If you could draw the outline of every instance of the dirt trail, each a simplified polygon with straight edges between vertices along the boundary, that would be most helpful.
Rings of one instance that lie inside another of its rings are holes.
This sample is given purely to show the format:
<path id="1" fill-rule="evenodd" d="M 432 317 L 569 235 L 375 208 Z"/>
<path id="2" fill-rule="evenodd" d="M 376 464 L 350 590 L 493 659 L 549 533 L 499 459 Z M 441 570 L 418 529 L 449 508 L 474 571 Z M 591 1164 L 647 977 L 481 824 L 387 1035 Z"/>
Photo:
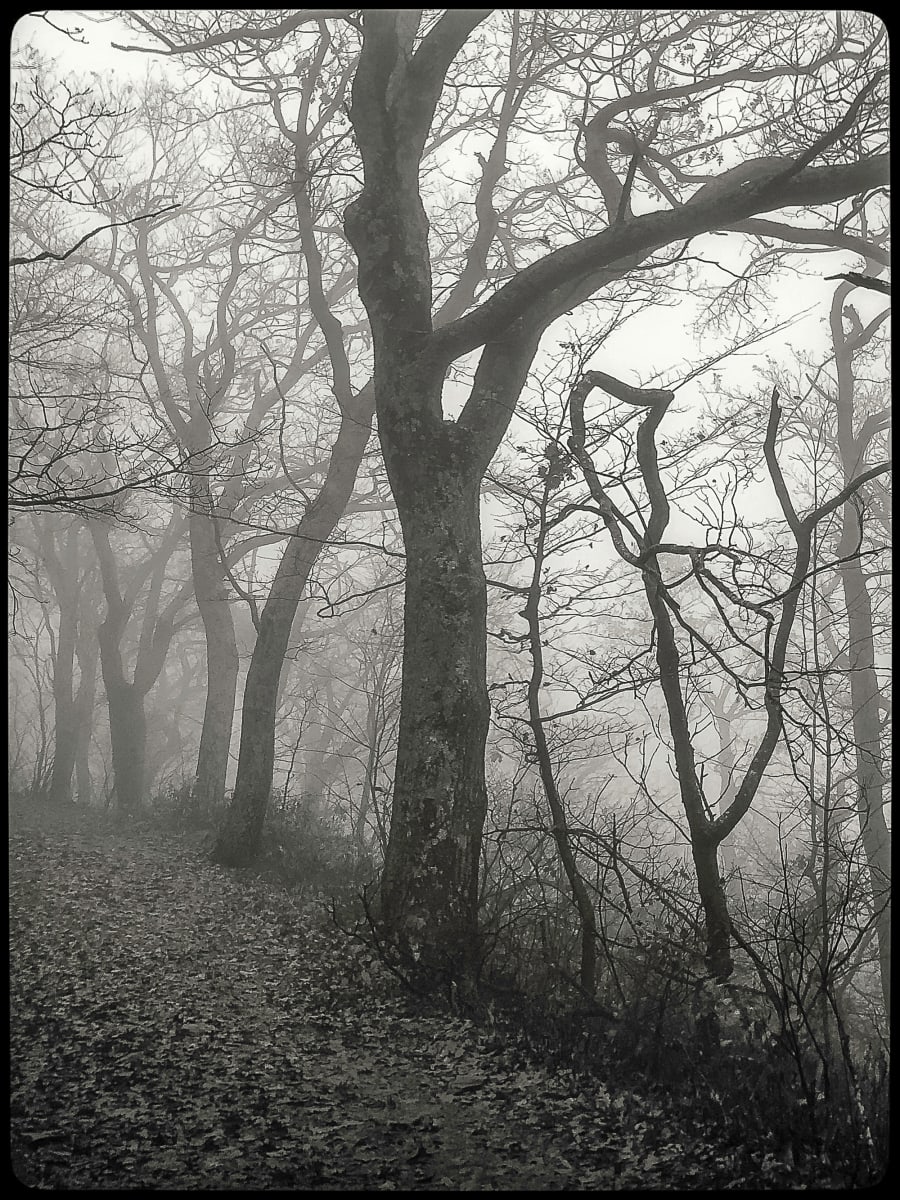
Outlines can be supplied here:
<path id="1" fill-rule="evenodd" d="M 118 829 L 69 816 L 64 823 L 15 821 L 10 835 L 13 1163 L 19 1179 L 31 1186 L 65 1188 L 388 1190 L 580 1190 L 684 1187 L 699 1168 L 683 1163 L 684 1145 L 673 1142 L 647 1155 L 645 1131 L 621 1097 L 613 1099 L 598 1085 L 516 1061 L 492 1034 L 452 1017 L 417 1012 L 384 975 L 329 923 L 321 905 L 302 901 L 272 883 L 212 866 L 200 850 L 170 836 Z"/>

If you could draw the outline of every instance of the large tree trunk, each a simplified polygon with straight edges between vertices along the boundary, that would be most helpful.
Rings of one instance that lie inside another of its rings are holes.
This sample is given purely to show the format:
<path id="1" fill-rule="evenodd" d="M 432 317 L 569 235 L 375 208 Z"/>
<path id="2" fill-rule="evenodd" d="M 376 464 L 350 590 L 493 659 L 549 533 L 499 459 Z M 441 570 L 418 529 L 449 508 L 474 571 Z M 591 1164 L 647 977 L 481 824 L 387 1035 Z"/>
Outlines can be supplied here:
<path id="1" fill-rule="evenodd" d="M 473 312 L 461 315 L 474 295 L 467 283 L 463 309 L 441 330 L 435 330 L 428 222 L 418 184 L 422 154 L 448 67 L 489 10 L 447 10 L 415 46 L 422 10 L 366 10 L 349 115 L 363 162 L 363 192 L 345 209 L 345 231 L 358 256 L 358 287 L 372 327 L 379 432 L 406 542 L 407 572 L 402 703 L 391 835 L 382 890 L 381 922 L 414 967 L 434 963 L 436 976 L 455 972 L 460 961 L 475 957 L 473 849 L 480 843 L 484 798 L 483 751 L 489 711 L 484 683 L 485 599 L 478 527 L 478 486 L 512 413 L 541 332 L 559 316 L 665 244 L 715 228 L 731 222 L 812 194 L 816 201 L 858 190 L 885 168 L 801 172 L 797 188 L 776 176 L 764 189 L 731 190 L 723 197 L 611 224 L 608 229 L 547 256 L 519 272 Z M 469 399 L 456 423 L 442 421 L 441 386 L 451 361 L 484 345 Z M 720 952 L 718 966 L 727 974 L 730 964 Z M 481 196 L 490 210 L 490 190 Z"/>
<path id="2" fill-rule="evenodd" d="M 135 812 L 141 807 L 144 795 L 146 742 L 146 725 L 143 694 L 125 680 L 120 661 L 117 670 L 118 646 L 108 646 L 109 634 L 100 626 L 101 663 L 108 704 L 111 748 L 117 805 L 122 811 Z"/>
<path id="3" fill-rule="evenodd" d="M 235 707 L 239 662 L 235 630 L 223 568 L 218 552 L 212 518 L 204 513 L 193 513 L 190 520 L 190 541 L 193 582 L 206 640 L 207 692 L 195 778 L 194 799 L 201 810 L 217 810 L 223 805 Z"/>
<path id="4" fill-rule="evenodd" d="M 176 597 L 165 616 L 157 613 L 167 564 L 182 529 L 181 521 L 173 516 L 166 538 L 148 564 L 147 576 L 151 576 L 132 682 L 128 681 L 124 668 L 121 643 L 132 612 L 133 599 L 124 601 L 119 583 L 115 557 L 110 545 L 108 527 L 92 522 L 91 532 L 100 565 L 107 608 L 106 618 L 98 629 L 101 671 L 107 697 L 115 789 L 118 807 L 132 812 L 141 806 L 145 794 L 146 726 L 144 699 L 159 677 L 174 631 L 173 618 L 183 600 Z"/>
<path id="5" fill-rule="evenodd" d="M 146 724 L 143 698 L 131 684 L 120 691 L 116 691 L 110 699 L 110 723 L 111 743 L 118 807 L 125 812 L 135 812 L 141 807 L 144 797 L 146 742 Z"/>
<path id="6" fill-rule="evenodd" d="M 399 446 L 388 425 L 379 426 L 403 531 L 407 563 L 400 723 L 390 833 L 381 888 L 381 923 L 408 970 L 431 980 L 471 979 L 478 962 L 477 889 L 482 830 L 486 812 L 484 753 L 490 714 L 486 680 L 486 583 L 481 558 L 480 501 L 481 472 L 474 463 L 467 469 L 454 426 L 423 428 L 419 437 L 405 429 Z"/>
<path id="7" fill-rule="evenodd" d="M 390 833 L 380 897 L 379 925 L 408 972 L 432 986 L 450 980 L 467 990 L 474 981 L 479 955 L 476 912 L 479 856 L 486 801 L 483 758 L 490 713 L 486 684 L 486 585 L 481 559 L 479 496 L 481 480 L 507 426 L 541 333 L 533 322 L 506 321 L 482 355 L 464 411 L 455 423 L 442 420 L 442 388 L 447 370 L 460 351 L 436 353 L 427 218 L 418 189 L 419 166 L 446 69 L 488 10 L 449 10 L 413 54 L 421 10 L 369 10 L 365 11 L 363 46 L 353 84 L 351 118 L 364 167 L 364 190 L 345 212 L 345 231 L 359 258 L 358 287 L 372 326 L 379 435 L 403 531 L 407 564 L 400 724 Z M 441 309 L 447 323 L 471 302 L 471 278 Z M 470 261 L 476 276 L 485 266 L 476 251 Z"/>

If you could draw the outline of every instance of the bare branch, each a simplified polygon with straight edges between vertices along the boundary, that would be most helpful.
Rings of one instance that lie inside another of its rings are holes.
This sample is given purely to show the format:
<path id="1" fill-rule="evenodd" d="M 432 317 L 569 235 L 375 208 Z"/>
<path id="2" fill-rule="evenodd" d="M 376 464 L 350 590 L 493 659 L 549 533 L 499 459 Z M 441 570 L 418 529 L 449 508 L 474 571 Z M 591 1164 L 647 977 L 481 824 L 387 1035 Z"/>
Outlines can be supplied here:
<path id="1" fill-rule="evenodd" d="M 59 254 L 47 251 L 33 257 L 14 257 L 9 260 L 11 266 L 34 264 L 46 260 L 63 261 L 72 255 L 84 244 L 99 233 L 108 229 L 125 226 L 141 221 L 151 219 L 180 208 L 181 204 L 172 204 L 162 209 L 125 220 L 113 222 L 99 227 L 86 234 L 70 248 L 64 252 Z"/>
<path id="2" fill-rule="evenodd" d="M 861 274 L 857 272 L 848 272 L 846 273 L 825 277 L 826 280 L 839 280 L 847 282 L 854 286 L 875 291 L 885 295 L 891 295 L 890 282 Z"/>

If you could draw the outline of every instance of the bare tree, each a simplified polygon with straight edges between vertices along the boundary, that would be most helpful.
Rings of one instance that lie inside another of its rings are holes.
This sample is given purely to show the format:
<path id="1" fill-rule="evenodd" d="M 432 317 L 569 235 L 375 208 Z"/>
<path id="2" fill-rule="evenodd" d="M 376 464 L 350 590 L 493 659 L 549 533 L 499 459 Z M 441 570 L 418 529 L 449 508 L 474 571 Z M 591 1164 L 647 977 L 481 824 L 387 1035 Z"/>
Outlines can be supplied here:
<path id="1" fill-rule="evenodd" d="M 64 528 L 57 529 L 49 517 L 34 517 L 40 558 L 54 594 L 58 615 L 53 661 L 54 725 L 53 769 L 47 799 L 52 803 L 68 803 L 72 798 L 72 786 L 77 762 L 81 761 L 80 794 L 85 790 L 84 772 L 87 746 L 91 736 L 97 652 L 96 633 L 90 618 L 96 598 L 96 566 L 84 557 L 86 532 L 80 520 L 69 518 Z M 80 671 L 76 685 L 76 663 Z"/>
<path id="2" fill-rule="evenodd" d="M 13 106 L 11 237 L 13 247 L 21 251 L 13 256 L 10 345 L 10 506 L 19 511 L 63 509 L 89 515 L 102 503 L 109 513 L 126 490 L 170 479 L 180 466 L 169 459 L 166 442 L 126 427 L 118 418 L 123 391 L 117 368 L 121 355 L 121 324 L 114 293 L 79 261 L 77 252 L 106 230 L 148 221 L 160 213 L 147 209 L 81 232 L 92 211 L 91 179 L 97 172 L 110 169 L 112 157 L 107 127 L 123 118 L 116 106 L 89 92 L 53 82 L 49 68 L 39 60 L 16 66 Z"/>
<path id="3" fill-rule="evenodd" d="M 134 812 L 145 802 L 146 717 L 144 700 L 159 677 L 176 628 L 176 618 L 192 594 L 189 582 L 171 590 L 167 601 L 163 601 L 168 566 L 184 533 L 185 515 L 175 508 L 155 546 L 147 546 L 145 556 L 133 566 L 124 585 L 107 524 L 95 519 L 89 526 L 101 573 L 106 604 L 106 615 L 98 630 L 101 670 L 107 699 L 112 756 L 117 802 L 122 811 Z M 127 628 L 138 606 L 141 611 L 133 671 L 127 672 L 123 656 Z"/>
<path id="4" fill-rule="evenodd" d="M 708 956 L 713 975 L 726 979 L 733 968 L 729 947 L 730 923 L 726 895 L 717 862 L 718 847 L 749 809 L 783 729 L 783 705 L 788 649 L 800 597 L 812 566 L 812 538 L 818 524 L 848 501 L 869 480 L 887 472 L 888 464 L 879 464 L 852 476 L 838 494 L 821 503 L 801 519 L 796 513 L 777 458 L 777 438 L 781 415 L 777 388 L 772 393 L 764 447 L 765 459 L 776 496 L 796 545 L 787 586 L 781 594 L 763 598 L 734 590 L 735 573 L 725 582 L 711 570 L 716 557 L 735 558 L 734 549 L 717 545 L 683 547 L 663 541 L 671 510 L 657 460 L 656 431 L 675 394 L 671 392 L 635 389 L 601 372 L 588 372 L 571 392 L 572 449 L 604 518 L 618 553 L 640 570 L 656 631 L 656 652 L 661 688 L 665 697 L 683 805 L 688 823 L 699 891 L 706 919 Z M 675 624 L 684 622 L 659 560 L 663 553 L 681 556 L 689 562 L 689 574 L 745 615 L 752 611 L 767 622 L 761 689 L 766 713 L 766 727 L 728 809 L 720 815 L 712 815 L 697 767 L 682 678 L 681 657 L 675 634 Z M 618 510 L 603 487 L 585 446 L 584 400 L 595 385 L 624 401 L 650 408 L 637 433 L 637 455 L 649 504 L 649 515 L 641 532 Z M 626 545 L 623 528 L 636 544 L 633 551 Z M 771 605 L 780 603 L 781 613 L 776 620 Z"/>
<path id="5" fill-rule="evenodd" d="M 370 317 L 375 351 L 375 392 L 381 442 L 408 553 L 403 691 L 391 835 L 382 885 L 382 919 L 407 962 L 436 977 L 473 974 L 477 958 L 476 893 L 480 840 L 486 805 L 483 755 L 489 717 L 485 673 L 485 593 L 478 511 L 481 480 L 504 432 L 544 330 L 559 315 L 632 270 L 667 245 L 785 205 L 831 203 L 884 183 L 887 158 L 877 153 L 828 165 L 810 166 L 822 150 L 839 142 L 869 98 L 873 85 L 864 85 L 825 138 L 817 138 L 800 154 L 748 183 L 746 173 L 723 175 L 720 184 L 677 207 L 628 218 L 618 193 L 605 196 L 609 226 L 524 267 L 475 309 L 440 328 L 433 327 L 428 224 L 418 185 L 421 155 L 445 79 L 454 61 L 489 15 L 487 10 L 447 12 L 418 39 L 419 14 L 372 10 L 363 16 L 363 43 L 353 87 L 352 121 L 364 166 L 364 191 L 346 212 L 345 227 L 359 258 L 359 288 Z M 452 361 L 482 347 L 468 400 L 455 422 L 442 419 L 441 390 Z M 755 69 L 743 65 L 734 76 L 755 78 Z M 704 76 L 711 91 L 722 84 L 712 73 Z"/>

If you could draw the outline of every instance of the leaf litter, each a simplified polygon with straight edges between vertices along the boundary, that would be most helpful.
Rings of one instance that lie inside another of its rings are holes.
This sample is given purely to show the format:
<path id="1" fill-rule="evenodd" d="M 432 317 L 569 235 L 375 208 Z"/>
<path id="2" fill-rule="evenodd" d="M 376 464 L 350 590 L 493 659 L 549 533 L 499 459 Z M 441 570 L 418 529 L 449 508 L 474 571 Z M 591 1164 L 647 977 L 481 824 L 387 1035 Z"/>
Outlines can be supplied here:
<path id="1" fill-rule="evenodd" d="M 407 997 L 370 953 L 334 926 L 325 903 L 248 872 L 230 872 L 211 864 L 200 846 L 141 827 L 72 817 L 21 823 L 10 833 L 11 1093 L 12 1164 L 19 1180 L 30 1187 L 63 1189 L 376 1190 L 664 1190 L 694 1187 L 727 1166 L 716 1149 L 684 1131 L 662 1144 L 653 1131 L 666 1123 L 658 1101 L 607 1092 L 600 1081 L 524 1059 L 507 1037 Z"/>

